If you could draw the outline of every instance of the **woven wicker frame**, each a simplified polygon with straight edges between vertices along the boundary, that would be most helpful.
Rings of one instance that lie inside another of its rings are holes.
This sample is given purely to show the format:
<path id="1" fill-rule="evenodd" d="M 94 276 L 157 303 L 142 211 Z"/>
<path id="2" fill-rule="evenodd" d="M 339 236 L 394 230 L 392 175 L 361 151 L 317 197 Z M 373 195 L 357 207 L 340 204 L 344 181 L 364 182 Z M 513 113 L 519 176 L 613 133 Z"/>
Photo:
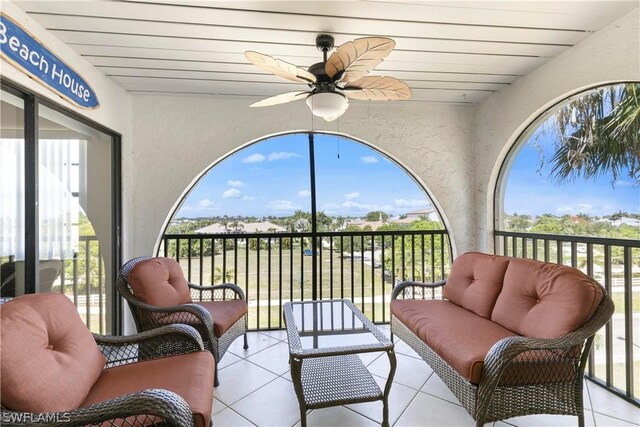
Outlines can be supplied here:
<path id="1" fill-rule="evenodd" d="M 89 406 L 65 412 L 55 413 L 29 413 L 12 411 L 2 408 L 0 418 L 1 425 L 79 426 L 91 425 L 112 426 L 144 426 L 148 425 L 184 427 L 193 426 L 194 422 L 191 410 L 183 398 L 175 393 L 161 389 L 147 389 L 142 391 L 125 395 Z M 205 350 L 200 335 L 191 327 L 184 325 L 170 325 L 150 331 L 124 337 L 94 335 L 97 345 L 107 360 L 106 368 L 135 363 L 139 361 L 195 352 Z"/>
<path id="2" fill-rule="evenodd" d="M 396 360 L 393 343 L 349 300 L 326 300 L 322 301 L 289 302 L 285 303 L 283 312 L 288 338 L 292 379 L 299 405 L 301 418 L 301 426 L 306 427 L 306 410 L 349 404 L 382 400 L 383 404 L 383 427 L 389 427 L 388 398 L 396 368 Z M 319 304 L 336 301 L 341 301 L 363 324 L 368 331 L 374 335 L 378 343 L 326 348 L 302 349 L 298 327 L 295 322 L 292 308 L 294 304 Z M 357 354 L 368 352 L 382 352 L 386 352 L 390 363 L 390 371 L 382 391 Z"/>
<path id="3" fill-rule="evenodd" d="M 138 331 L 147 331 L 166 325 L 166 316 L 171 315 L 172 322 L 188 324 L 196 329 L 201 335 L 205 348 L 212 353 L 216 362 L 215 381 L 214 386 L 219 386 L 218 364 L 233 341 L 240 336 L 244 334 L 244 349 L 248 349 L 247 336 L 247 315 L 238 321 L 221 336 L 217 337 L 214 332 L 215 318 L 203 307 L 196 304 L 186 304 L 168 307 L 158 307 L 144 303 L 135 297 L 128 282 L 128 275 L 137 263 L 151 258 L 149 257 L 139 257 L 131 260 L 124 264 L 116 281 L 116 289 L 127 301 L 135 321 Z M 201 286 L 189 283 L 189 287 L 192 299 L 198 301 L 220 301 L 240 299 L 246 300 L 243 290 L 235 284 L 224 284 L 212 286 Z"/>
<path id="4" fill-rule="evenodd" d="M 473 384 L 468 381 L 393 315 L 391 319 L 391 332 L 402 339 L 424 359 L 449 388 L 476 422 L 476 426 L 517 416 L 537 414 L 577 415 L 580 427 L 584 425 L 583 386 L 584 371 L 595 333 L 608 322 L 614 311 L 614 304 L 603 288 L 604 297 L 591 319 L 575 331 L 555 339 L 538 339 L 519 336 L 507 337 L 497 342 L 489 351 L 485 358 L 480 384 Z M 392 294 L 392 299 L 441 299 L 446 281 L 429 284 L 414 282 L 404 282 L 397 285 Z M 519 381 L 515 385 L 508 381 L 509 369 L 517 369 Z M 570 367 L 572 375 L 567 375 L 566 367 Z"/>

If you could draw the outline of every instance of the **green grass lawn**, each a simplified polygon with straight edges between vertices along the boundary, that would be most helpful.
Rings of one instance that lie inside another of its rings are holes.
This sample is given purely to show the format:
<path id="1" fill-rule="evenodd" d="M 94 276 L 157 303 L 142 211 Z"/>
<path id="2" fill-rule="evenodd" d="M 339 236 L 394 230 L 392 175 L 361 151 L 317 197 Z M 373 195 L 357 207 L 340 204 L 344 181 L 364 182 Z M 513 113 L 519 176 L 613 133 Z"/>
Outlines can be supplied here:
<path id="1" fill-rule="evenodd" d="M 247 251 L 243 248 L 239 248 L 236 256 L 233 250 L 227 251 L 226 255 L 218 254 L 214 258 L 204 257 L 201 270 L 199 258 L 181 259 L 180 263 L 186 275 L 189 275 L 189 261 L 191 274 L 189 280 L 194 283 L 207 284 L 229 282 L 238 284 L 247 294 L 250 305 L 249 320 L 249 328 L 266 328 L 282 327 L 280 305 L 288 301 L 308 300 L 312 298 L 312 257 L 302 255 L 298 246 L 292 251 L 285 249 L 281 254 L 277 248 L 272 248 L 271 253 L 261 249 L 259 259 L 256 251 Z M 366 261 L 359 259 L 343 258 L 339 253 L 324 250 L 317 260 L 323 266 L 318 271 L 318 297 L 323 299 L 338 298 L 353 299 L 361 310 L 375 322 L 389 321 L 388 305 L 392 288 L 393 278 L 385 277 L 381 267 L 374 268 Z M 430 268 L 425 264 L 425 279 L 433 282 Z M 408 270 L 405 275 L 406 279 L 413 279 L 414 275 Z M 421 261 L 419 264 L 417 275 L 421 275 Z M 397 279 L 402 279 L 402 274 L 399 270 Z M 378 298 L 374 301 L 370 300 L 372 296 Z"/>

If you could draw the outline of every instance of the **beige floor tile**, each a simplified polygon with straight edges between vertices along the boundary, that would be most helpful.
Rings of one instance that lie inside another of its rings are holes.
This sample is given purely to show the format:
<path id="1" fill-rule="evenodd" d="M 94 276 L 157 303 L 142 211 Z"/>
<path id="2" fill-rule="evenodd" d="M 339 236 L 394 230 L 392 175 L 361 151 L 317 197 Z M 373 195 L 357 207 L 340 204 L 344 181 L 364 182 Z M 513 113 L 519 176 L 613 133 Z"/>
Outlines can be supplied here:
<path id="1" fill-rule="evenodd" d="M 389 423 L 393 425 L 416 395 L 418 392 L 415 390 L 397 383 L 392 384 L 389 399 Z M 381 400 L 375 402 L 371 402 L 347 405 L 347 407 L 369 418 L 381 423 L 383 418 L 383 404 Z M 378 376 L 373 376 L 381 389 L 384 390 L 386 379 Z"/>
<path id="2" fill-rule="evenodd" d="M 255 426 L 250 421 L 244 418 L 229 408 L 225 408 L 225 409 L 216 414 L 212 418 L 212 426 L 228 427 L 243 426 Z"/>
<path id="3" fill-rule="evenodd" d="M 242 358 L 230 352 L 226 352 L 218 364 L 218 368 L 219 370 L 239 361 L 243 359 Z"/>
<path id="4" fill-rule="evenodd" d="M 252 363 L 243 360 L 226 367 L 221 372 L 221 382 L 214 392 L 214 396 L 223 403 L 229 406 L 276 378 L 276 375 Z"/>
<path id="5" fill-rule="evenodd" d="M 459 401 L 440 378 L 434 373 L 434 374 L 430 376 L 428 380 L 421 390 L 423 392 L 431 395 L 445 400 L 454 404 L 461 406 L 461 404 Z"/>
<path id="6" fill-rule="evenodd" d="M 261 331 L 260 333 L 268 336 L 272 338 L 277 339 L 281 341 L 286 341 L 287 339 L 287 335 L 285 330 L 274 330 L 272 331 Z"/>
<path id="7" fill-rule="evenodd" d="M 231 408 L 255 424 L 262 426 L 292 426 L 300 420 L 299 406 L 292 383 L 281 378 L 278 378 L 232 405 Z"/>
<path id="8" fill-rule="evenodd" d="M 281 341 L 260 333 L 255 332 L 248 334 L 248 339 L 249 349 L 244 351 L 243 346 L 244 342 L 242 337 L 237 338 L 231 345 L 228 351 L 240 357 L 247 357 L 267 348 L 280 342 Z"/>
<path id="9" fill-rule="evenodd" d="M 640 408 L 639 408 L 601 387 L 592 383 L 588 385 L 592 404 L 592 410 L 597 413 L 598 413 L 640 425 Z"/>
<path id="10" fill-rule="evenodd" d="M 578 426 L 578 417 L 576 416 L 539 414 L 541 415 L 530 415 L 510 418 L 505 421 L 512 425 L 519 427 L 541 427 L 546 426 L 553 427 L 574 426 Z M 590 411 L 585 411 L 585 426 L 593 426 L 593 417 Z"/>
<path id="11" fill-rule="evenodd" d="M 463 408 L 435 397 L 419 392 L 401 416 L 395 425 L 400 426 L 440 427 L 445 426 L 470 427 L 475 426 L 475 422 Z"/>
<path id="12" fill-rule="evenodd" d="M 397 368 L 394 377 L 394 382 L 410 387 L 419 391 L 433 372 L 431 368 L 423 361 L 401 354 L 396 354 L 397 364 Z M 373 363 L 368 366 L 368 368 L 372 374 L 377 375 L 384 378 L 388 377 L 389 371 L 389 361 L 387 357 L 378 357 Z"/>
<path id="13" fill-rule="evenodd" d="M 365 365 L 366 366 L 367 366 L 372 363 L 378 358 L 380 357 L 384 357 L 388 359 L 388 357 L 386 353 L 374 352 L 370 352 L 372 353 L 362 353 L 358 354 L 358 355 Z"/>
<path id="14" fill-rule="evenodd" d="M 395 349 L 396 353 L 405 355 L 422 360 L 422 358 L 410 347 L 404 342 L 403 341 L 399 339 L 395 339 Z"/>
<path id="15" fill-rule="evenodd" d="M 369 426 L 380 426 L 376 422 L 361 415 L 342 406 L 334 407 L 313 410 L 313 411 L 307 414 L 307 427 L 333 427 L 346 426 L 350 427 Z M 295 427 L 300 427 L 301 423 L 297 423 Z"/>
<path id="16" fill-rule="evenodd" d="M 633 423 L 625 421 L 598 413 L 594 413 L 595 420 L 595 424 L 597 427 L 601 427 L 636 426 L 640 425 L 640 419 Z"/>
<path id="17" fill-rule="evenodd" d="M 266 349 L 252 355 L 245 359 L 262 367 L 278 375 L 284 375 L 289 369 L 289 352 L 288 343 L 280 342 Z"/>
<path id="18" fill-rule="evenodd" d="M 215 398 L 214 399 L 212 406 L 212 415 L 214 415 L 219 412 L 225 409 L 227 406 Z M 215 388 L 214 390 L 214 395 L 215 393 Z"/>

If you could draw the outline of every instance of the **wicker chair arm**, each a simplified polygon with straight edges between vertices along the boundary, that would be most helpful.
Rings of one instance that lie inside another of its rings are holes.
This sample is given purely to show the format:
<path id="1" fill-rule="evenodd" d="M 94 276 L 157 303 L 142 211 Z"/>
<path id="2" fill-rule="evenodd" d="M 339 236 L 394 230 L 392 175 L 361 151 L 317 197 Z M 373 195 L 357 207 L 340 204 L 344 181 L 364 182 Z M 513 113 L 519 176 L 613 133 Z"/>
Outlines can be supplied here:
<path id="1" fill-rule="evenodd" d="M 478 391 L 479 401 L 485 403 L 478 410 L 480 415 L 484 416 L 488 406 L 490 398 L 508 366 L 512 364 L 518 355 L 532 350 L 549 350 L 558 352 L 558 357 L 562 358 L 564 354 L 578 361 L 578 368 L 576 372 L 582 375 L 592 340 L 596 332 L 610 320 L 615 308 L 613 302 L 609 296 L 605 295 L 592 317 L 578 329 L 560 337 L 549 339 L 534 338 L 519 336 L 505 337 L 492 346 L 484 360 L 483 369 Z M 587 343 L 584 350 L 579 354 L 571 355 L 571 350 L 577 346 L 583 346 Z"/>
<path id="2" fill-rule="evenodd" d="M 200 351 L 204 349 L 200 334 L 192 327 L 188 325 L 178 324 L 174 324 L 165 326 L 155 329 L 135 334 L 123 336 L 117 336 L 92 334 L 98 345 L 108 345 L 112 346 L 137 344 L 155 338 L 167 337 L 173 335 L 170 339 L 179 340 L 192 341 L 196 350 L 194 351 Z"/>
<path id="3" fill-rule="evenodd" d="M 446 280 L 436 281 L 438 282 L 428 283 L 412 281 L 405 281 L 397 284 L 394 288 L 391 295 L 391 299 L 396 299 L 400 294 L 404 294 L 405 289 L 409 288 L 409 287 L 413 288 L 417 287 L 425 289 L 433 289 L 445 286 L 446 284 Z"/>
<path id="4" fill-rule="evenodd" d="M 183 398 L 175 393 L 162 389 L 148 389 L 142 391 L 121 396 L 85 407 L 69 411 L 52 413 L 37 413 L 15 412 L 3 408 L 0 419 L 3 425 L 24 425 L 60 427 L 95 425 L 144 425 L 151 424 L 151 417 L 157 418 L 157 422 L 163 422 L 163 425 L 179 427 L 194 425 L 193 416 L 190 408 Z M 123 422 L 126 418 L 130 422 Z"/>
<path id="5" fill-rule="evenodd" d="M 240 299 L 245 300 L 245 295 L 243 290 L 236 284 L 228 283 L 217 285 L 210 286 L 198 285 L 191 283 L 189 283 L 190 290 L 194 290 L 200 292 L 200 300 L 202 300 L 202 292 L 211 292 L 211 301 L 218 300 L 222 300 L 226 299 L 227 291 L 231 291 L 234 295 L 234 299 Z M 224 297 L 221 298 L 216 298 L 216 291 L 220 291 Z"/>
<path id="6" fill-rule="evenodd" d="M 204 351 L 204 345 L 200 335 L 192 326 L 175 324 L 128 336 L 105 336 L 93 334 L 99 348 L 107 360 L 107 368 L 117 366 L 135 363 L 141 360 L 147 360 L 195 352 Z"/>

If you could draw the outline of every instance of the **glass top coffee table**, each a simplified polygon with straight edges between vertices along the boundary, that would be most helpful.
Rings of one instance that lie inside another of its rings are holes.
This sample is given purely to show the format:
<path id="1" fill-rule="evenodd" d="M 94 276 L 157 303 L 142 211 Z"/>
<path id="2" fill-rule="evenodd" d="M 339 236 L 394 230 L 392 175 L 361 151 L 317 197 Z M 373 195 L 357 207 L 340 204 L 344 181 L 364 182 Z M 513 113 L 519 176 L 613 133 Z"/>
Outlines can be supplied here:
<path id="1" fill-rule="evenodd" d="M 284 317 L 288 336 L 291 370 L 291 375 L 300 407 L 302 427 L 306 427 L 306 410 L 348 404 L 383 400 L 383 426 L 388 426 L 388 398 L 396 366 L 396 361 L 393 344 L 350 300 L 326 300 L 320 301 L 291 302 L 284 305 Z M 369 352 L 386 352 L 390 362 L 390 371 L 383 391 L 377 384 L 357 354 Z"/>

